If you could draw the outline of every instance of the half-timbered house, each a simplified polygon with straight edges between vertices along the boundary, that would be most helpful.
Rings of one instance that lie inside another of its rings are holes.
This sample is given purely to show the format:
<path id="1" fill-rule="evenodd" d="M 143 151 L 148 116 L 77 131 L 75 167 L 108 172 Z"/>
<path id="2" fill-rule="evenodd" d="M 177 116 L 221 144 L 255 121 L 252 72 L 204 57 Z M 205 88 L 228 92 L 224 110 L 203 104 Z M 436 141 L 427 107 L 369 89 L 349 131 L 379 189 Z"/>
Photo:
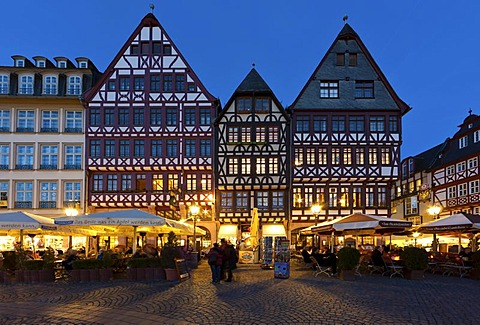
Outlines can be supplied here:
<path id="1" fill-rule="evenodd" d="M 400 99 L 360 38 L 348 23 L 343 28 L 291 106 L 293 135 L 292 198 L 293 202 L 292 221 L 298 225 L 309 225 L 327 219 L 331 219 L 357 212 L 386 216 L 390 215 L 390 191 L 392 183 L 397 179 L 400 161 L 401 123 L 402 116 L 410 110 L 409 106 Z M 312 214 L 311 207 L 315 202 L 322 206 L 320 213 Z"/>
<path id="2" fill-rule="evenodd" d="M 216 159 L 215 169 L 216 175 L 216 196 L 219 207 L 217 211 L 217 217 L 221 224 L 228 225 L 236 225 L 231 233 L 221 230 L 219 237 L 239 238 L 240 234 L 235 230 L 242 229 L 248 233 L 253 211 L 258 212 L 259 220 L 266 236 L 269 224 L 278 223 L 283 227 L 289 216 L 289 170 L 290 166 L 289 151 L 289 129 L 290 121 L 289 117 L 271 89 L 254 67 L 237 88 L 215 121 Z"/>
<path id="3" fill-rule="evenodd" d="M 154 15 L 150 13 L 146 15 L 110 64 L 99 83 L 84 97 L 88 119 L 86 133 L 88 194 L 87 201 L 90 210 L 129 208 L 141 208 L 160 215 L 173 218 L 186 217 L 184 208 L 191 203 L 209 207 L 213 196 L 213 131 L 212 122 L 215 115 L 216 100 L 207 90 Z"/>

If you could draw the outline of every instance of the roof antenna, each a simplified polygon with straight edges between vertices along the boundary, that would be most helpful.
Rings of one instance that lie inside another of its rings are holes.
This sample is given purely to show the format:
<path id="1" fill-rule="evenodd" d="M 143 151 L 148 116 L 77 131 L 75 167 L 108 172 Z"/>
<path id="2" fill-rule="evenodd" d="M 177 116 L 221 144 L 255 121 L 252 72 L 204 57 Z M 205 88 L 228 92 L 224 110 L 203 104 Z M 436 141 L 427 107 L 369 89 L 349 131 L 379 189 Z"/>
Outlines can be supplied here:
<path id="1" fill-rule="evenodd" d="M 349 15 L 345 15 L 343 18 L 344 23 L 347 24 L 348 16 Z"/>
<path id="2" fill-rule="evenodd" d="M 151 10 L 152 15 L 155 8 L 154 4 L 152 3 L 151 2 L 149 6 Z"/>

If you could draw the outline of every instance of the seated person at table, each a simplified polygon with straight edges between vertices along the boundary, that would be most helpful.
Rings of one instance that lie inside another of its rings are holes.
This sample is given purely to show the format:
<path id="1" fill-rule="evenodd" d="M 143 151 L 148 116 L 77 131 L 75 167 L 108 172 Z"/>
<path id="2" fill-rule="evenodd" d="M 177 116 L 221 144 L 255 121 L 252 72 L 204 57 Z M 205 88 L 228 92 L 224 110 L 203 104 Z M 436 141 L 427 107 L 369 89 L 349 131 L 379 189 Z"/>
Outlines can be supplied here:
<path id="1" fill-rule="evenodd" d="M 472 253 L 471 249 L 468 247 L 466 248 L 461 250 L 459 254 L 457 255 L 464 261 L 464 265 L 467 266 L 471 266 L 471 261 L 470 261 Z"/>
<path id="2" fill-rule="evenodd" d="M 311 253 L 310 255 L 311 249 L 309 246 L 305 246 L 302 251 L 301 254 L 303 258 L 305 263 L 308 264 L 312 263 L 312 261 L 310 259 Z"/>
<path id="3" fill-rule="evenodd" d="M 77 256 L 77 251 L 75 250 L 69 250 L 69 254 L 67 255 L 65 260 L 62 261 L 62 264 L 66 270 L 73 270 L 73 262 L 78 259 Z"/>
<path id="4" fill-rule="evenodd" d="M 383 260 L 382 253 L 379 246 L 376 246 L 371 255 L 372 262 L 374 266 L 385 266 L 385 264 Z"/>
<path id="5" fill-rule="evenodd" d="M 336 256 L 335 254 L 330 252 L 329 249 L 325 249 L 323 253 L 319 253 L 318 249 L 315 246 L 312 250 L 312 254 L 311 254 L 317 261 L 320 266 L 330 266 L 332 274 L 336 274 L 337 270 L 336 260 Z"/>

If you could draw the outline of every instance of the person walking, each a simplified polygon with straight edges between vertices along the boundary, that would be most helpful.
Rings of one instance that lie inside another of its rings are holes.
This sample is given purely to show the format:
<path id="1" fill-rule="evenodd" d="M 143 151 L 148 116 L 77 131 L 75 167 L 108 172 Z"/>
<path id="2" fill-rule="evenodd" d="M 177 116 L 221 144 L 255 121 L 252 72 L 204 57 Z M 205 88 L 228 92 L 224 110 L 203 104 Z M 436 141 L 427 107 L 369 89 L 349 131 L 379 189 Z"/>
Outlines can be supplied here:
<path id="1" fill-rule="evenodd" d="M 236 267 L 237 259 L 237 253 L 233 245 L 229 242 L 228 242 L 225 249 L 224 253 L 225 259 L 224 266 L 225 264 L 225 269 L 227 272 L 227 277 L 226 282 L 231 282 L 233 278 L 233 274 L 232 272 L 237 266 Z"/>
<path id="2" fill-rule="evenodd" d="M 223 262 L 223 257 L 222 252 L 219 247 L 218 243 L 214 243 L 214 244 L 213 248 L 211 248 L 207 255 L 208 261 L 208 263 L 210 266 L 212 274 L 212 283 L 216 284 L 221 282 L 220 281 L 220 274 Z"/>

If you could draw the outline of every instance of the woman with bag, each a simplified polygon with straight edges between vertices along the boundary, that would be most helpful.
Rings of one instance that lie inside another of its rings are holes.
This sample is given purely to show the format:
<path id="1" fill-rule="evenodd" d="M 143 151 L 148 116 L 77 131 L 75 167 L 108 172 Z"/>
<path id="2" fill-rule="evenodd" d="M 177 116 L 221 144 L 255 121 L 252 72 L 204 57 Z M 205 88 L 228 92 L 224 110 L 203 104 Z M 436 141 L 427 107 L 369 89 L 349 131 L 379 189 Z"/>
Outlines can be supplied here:
<path id="1" fill-rule="evenodd" d="M 222 256 L 222 252 L 219 247 L 218 243 L 214 243 L 214 247 L 211 249 L 207 255 L 208 261 L 208 263 L 210 266 L 212 274 L 212 283 L 217 284 L 215 283 L 220 283 L 220 275 L 221 269 L 223 262 Z"/>

